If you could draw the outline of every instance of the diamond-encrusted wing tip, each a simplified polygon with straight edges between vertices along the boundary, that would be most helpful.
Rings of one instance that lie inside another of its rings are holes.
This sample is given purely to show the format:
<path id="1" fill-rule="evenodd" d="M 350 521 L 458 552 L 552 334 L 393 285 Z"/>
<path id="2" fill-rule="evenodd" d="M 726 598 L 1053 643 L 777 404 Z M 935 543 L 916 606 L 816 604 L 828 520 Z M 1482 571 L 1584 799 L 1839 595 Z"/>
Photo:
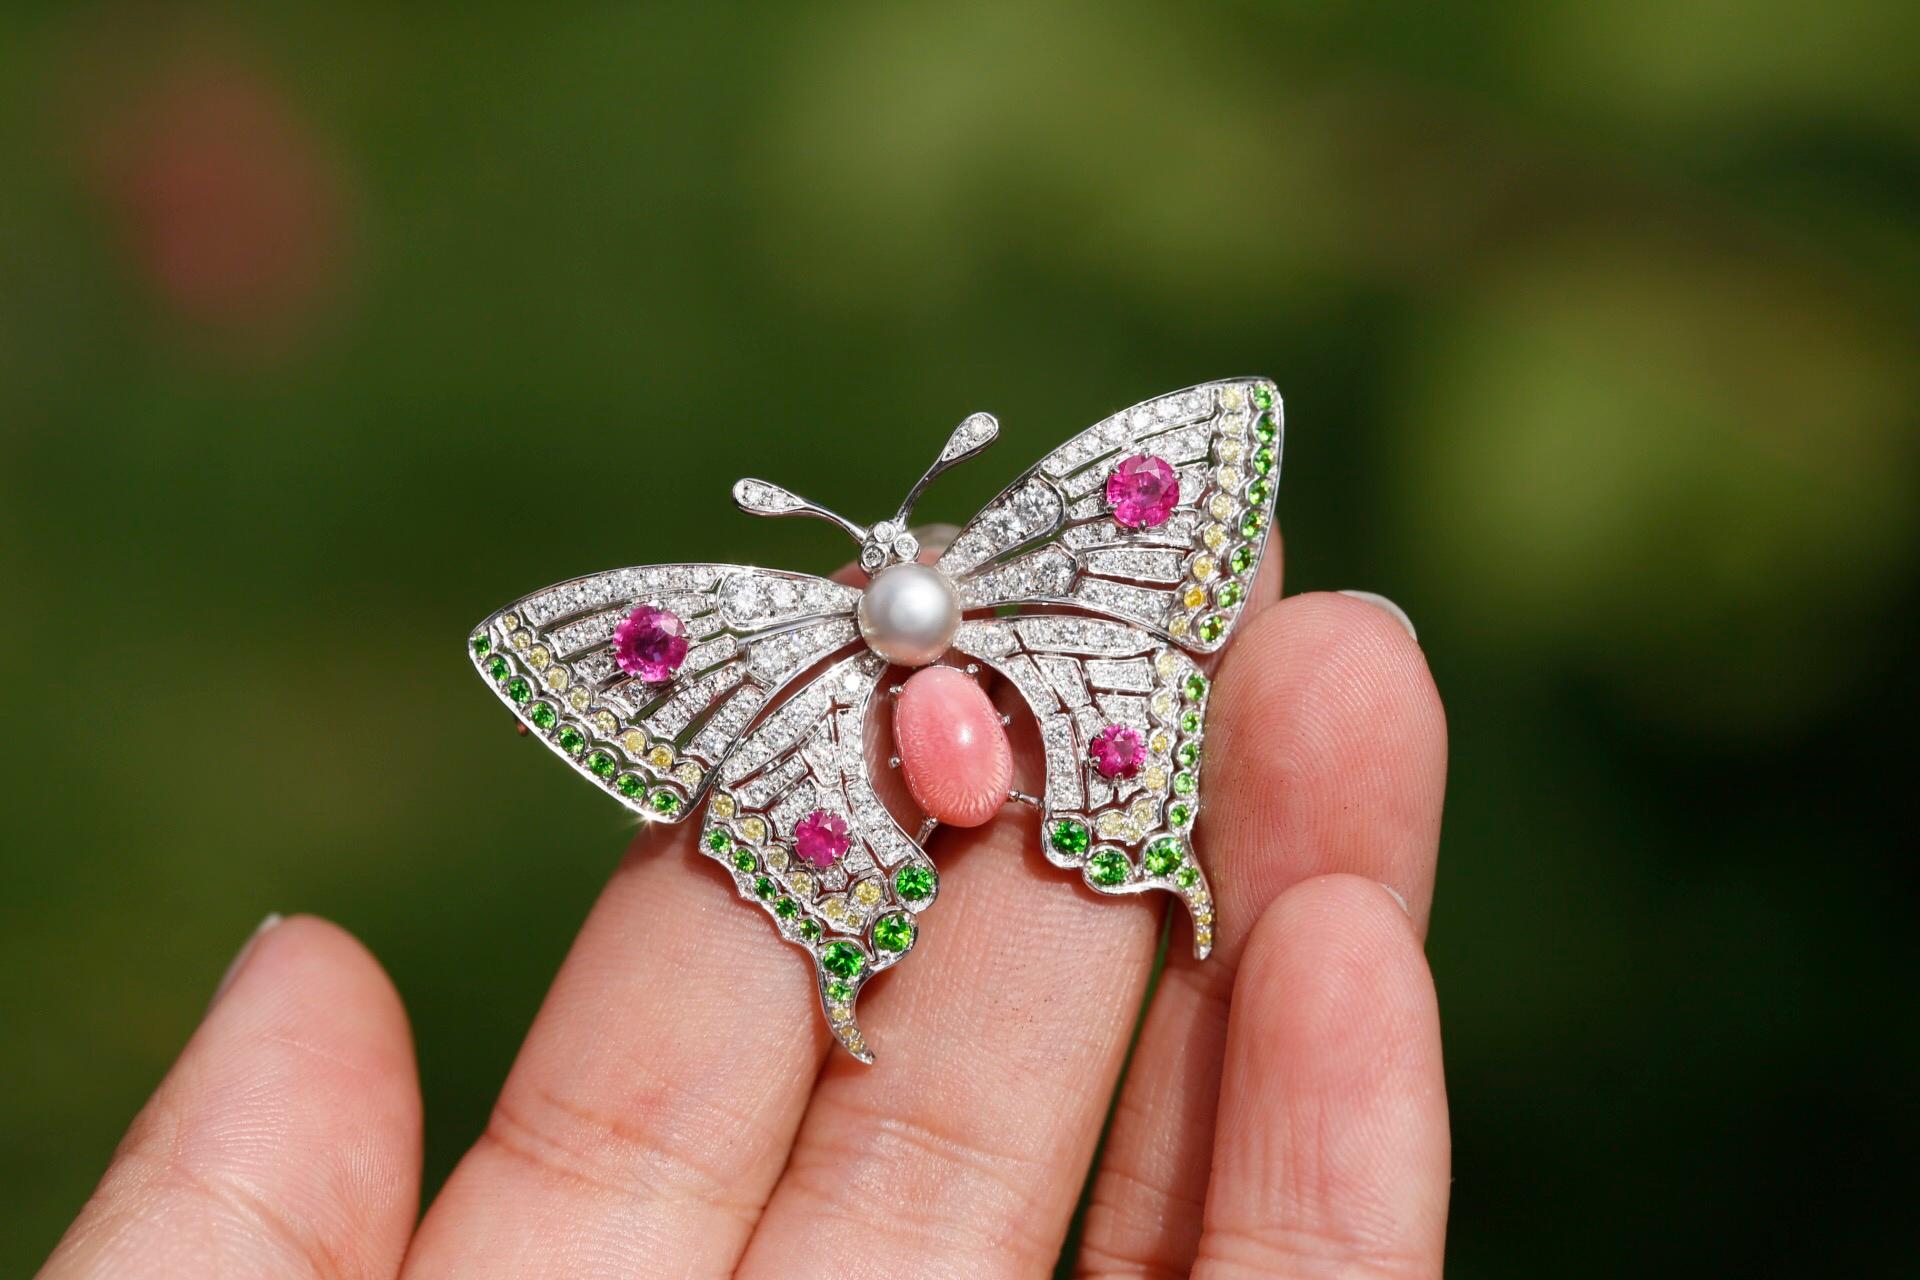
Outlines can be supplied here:
<path id="1" fill-rule="evenodd" d="M 1210 683 L 1190 656 L 1131 624 L 1094 618 L 1041 616 L 967 621 L 955 636 L 954 646 L 988 664 L 1011 682 L 1036 717 L 1045 758 L 1046 790 L 1042 800 L 1042 853 L 1056 865 L 1079 870 L 1089 887 L 1107 896 L 1162 891 L 1180 896 L 1193 919 L 1195 956 L 1205 959 L 1213 944 L 1213 899 L 1190 838 L 1200 809 L 1200 760 Z M 1103 756 L 1112 773 L 1099 767 Z"/>
<path id="2" fill-rule="evenodd" d="M 732 489 L 732 495 L 738 507 L 752 514 L 772 516 L 789 514 L 807 509 L 811 505 L 783 487 L 756 478 L 744 478 L 736 481 Z"/>
<path id="3" fill-rule="evenodd" d="M 843 658 L 797 692 L 748 732 L 724 765 L 709 802 L 699 848 L 731 873 L 741 897 L 762 906 L 783 938 L 807 952 L 814 963 L 822 1010 L 834 1038 L 855 1058 L 870 1065 L 874 1056 L 853 1012 L 859 995 L 873 974 L 900 962 L 918 939 L 918 917 L 937 896 L 938 875 L 925 854 L 892 818 L 869 785 L 864 727 L 887 664 L 869 651 Z"/>
<path id="4" fill-rule="evenodd" d="M 972 414 L 961 422 L 950 436 L 938 458 L 938 465 L 945 466 L 955 463 L 984 449 L 998 438 L 999 424 L 993 415 L 981 412 Z"/>

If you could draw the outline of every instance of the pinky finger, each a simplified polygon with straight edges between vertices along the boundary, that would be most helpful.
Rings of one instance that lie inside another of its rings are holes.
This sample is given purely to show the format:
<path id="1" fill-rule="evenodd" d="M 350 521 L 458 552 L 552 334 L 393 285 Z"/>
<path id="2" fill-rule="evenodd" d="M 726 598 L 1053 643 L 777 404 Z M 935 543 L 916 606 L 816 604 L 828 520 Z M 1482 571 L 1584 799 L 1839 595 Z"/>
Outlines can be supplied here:
<path id="1" fill-rule="evenodd" d="M 1233 997 L 1213 1169 L 1195 1278 L 1202 1280 L 1273 1275 L 1440 1276 L 1448 1199 L 1450 1146 L 1436 1002 L 1430 975 L 1410 920 L 1386 890 L 1357 876 L 1331 875 L 1303 882 L 1281 895 L 1261 917 L 1241 964 Z"/>

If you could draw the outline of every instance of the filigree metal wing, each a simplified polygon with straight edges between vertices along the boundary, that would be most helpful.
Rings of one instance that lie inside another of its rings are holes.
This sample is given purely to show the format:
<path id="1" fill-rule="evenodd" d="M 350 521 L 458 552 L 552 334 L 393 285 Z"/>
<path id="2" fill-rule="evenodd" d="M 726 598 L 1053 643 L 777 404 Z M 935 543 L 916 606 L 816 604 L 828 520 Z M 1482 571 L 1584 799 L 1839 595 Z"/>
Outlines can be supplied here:
<path id="1" fill-rule="evenodd" d="M 486 619 L 468 641 L 474 665 L 524 726 L 577 771 L 630 809 L 653 821 L 678 822 L 708 790 L 714 771 L 759 712 L 794 678 L 857 638 L 858 589 L 809 575 L 720 564 L 683 564 L 618 569 L 557 584 L 509 605 Z M 642 604 L 670 611 L 684 623 L 689 649 L 670 680 L 653 684 L 623 673 L 615 660 L 613 638 L 619 623 Z"/>
<path id="2" fill-rule="evenodd" d="M 763 906 L 784 938 L 807 951 L 815 963 L 819 995 L 833 1035 L 855 1057 L 870 1063 L 873 1055 L 853 1015 L 859 993 L 873 974 L 894 964 L 914 945 L 919 915 L 935 897 L 938 878 L 928 857 L 895 821 L 872 788 L 865 727 L 886 666 L 876 654 L 862 651 L 832 665 L 753 726 L 721 767 L 701 836 L 700 849 L 729 869 L 742 896 Z M 828 841 L 834 857 L 809 860 L 819 841 Z"/>
<path id="3" fill-rule="evenodd" d="M 1272 383 L 1258 378 L 1212 382 L 1148 400 L 1079 433 L 1015 480 L 966 526 L 938 562 L 969 609 L 1046 603 L 1075 606 L 1141 626 L 1194 652 L 1213 653 L 1228 641 L 1266 548 L 1280 463 L 1283 406 Z M 1161 523 L 1132 528 L 1118 522 L 1105 490 L 1117 463 L 1136 454 L 1165 460 L 1178 476 L 1178 498 Z"/>

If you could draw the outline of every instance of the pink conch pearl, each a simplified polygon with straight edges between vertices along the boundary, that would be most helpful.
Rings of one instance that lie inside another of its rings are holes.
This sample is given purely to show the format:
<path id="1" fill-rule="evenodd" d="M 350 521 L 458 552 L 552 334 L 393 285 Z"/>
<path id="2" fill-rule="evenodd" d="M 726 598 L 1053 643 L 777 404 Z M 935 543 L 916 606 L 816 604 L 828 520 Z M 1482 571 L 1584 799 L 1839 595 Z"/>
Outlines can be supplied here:
<path id="1" fill-rule="evenodd" d="M 907 787 L 925 814 L 951 826 L 975 827 L 991 819 L 1008 798 L 1012 775 L 1011 750 L 997 711 L 981 687 L 963 672 L 940 665 L 922 669 L 908 679 L 896 701 L 894 715 L 895 738 Z"/>

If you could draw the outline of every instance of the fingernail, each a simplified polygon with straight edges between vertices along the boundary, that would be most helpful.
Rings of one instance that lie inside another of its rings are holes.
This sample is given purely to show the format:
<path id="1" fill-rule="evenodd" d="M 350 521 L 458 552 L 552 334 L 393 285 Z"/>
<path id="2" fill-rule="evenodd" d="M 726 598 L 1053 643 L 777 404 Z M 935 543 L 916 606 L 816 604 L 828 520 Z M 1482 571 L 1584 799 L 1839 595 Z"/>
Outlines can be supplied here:
<path id="1" fill-rule="evenodd" d="M 959 527 L 949 523 L 933 523 L 913 527 L 908 531 L 915 537 L 923 551 L 941 552 L 951 545 L 960 532 Z"/>
<path id="2" fill-rule="evenodd" d="M 1392 898 L 1406 915 L 1411 919 L 1412 915 L 1409 903 L 1402 893 L 1390 885 L 1380 881 L 1381 886 Z"/>
<path id="3" fill-rule="evenodd" d="M 247 959 L 254 950 L 262 937 L 282 922 L 283 918 L 279 913 L 269 913 L 249 936 L 223 974 L 209 1003 L 209 1008 L 216 1004 L 234 982 Z"/>
<path id="4" fill-rule="evenodd" d="M 1418 635 L 1416 628 L 1405 611 L 1387 597 L 1371 592 L 1355 590 L 1343 590 L 1338 593 L 1373 605 L 1389 614 L 1397 620 L 1410 637 L 1417 641 Z"/>

